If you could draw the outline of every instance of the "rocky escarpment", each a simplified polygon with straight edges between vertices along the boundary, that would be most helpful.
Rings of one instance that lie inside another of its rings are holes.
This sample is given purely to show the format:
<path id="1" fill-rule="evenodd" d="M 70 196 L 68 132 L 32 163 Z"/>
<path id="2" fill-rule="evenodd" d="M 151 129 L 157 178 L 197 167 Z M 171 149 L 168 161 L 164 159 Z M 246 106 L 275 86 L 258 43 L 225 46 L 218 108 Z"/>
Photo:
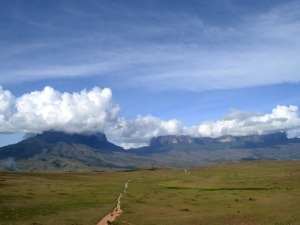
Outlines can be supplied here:
<path id="1" fill-rule="evenodd" d="M 63 142 L 67 144 L 80 144 L 88 146 L 95 149 L 117 150 L 122 150 L 124 149 L 120 147 L 113 144 L 108 141 L 105 134 L 100 132 L 93 134 L 84 134 L 68 133 L 57 131 L 46 131 L 41 134 L 37 134 L 34 138 L 43 142 L 43 143 L 52 144 L 60 142 Z"/>
<path id="2" fill-rule="evenodd" d="M 188 135 L 165 135 L 167 136 L 163 136 L 153 137 L 150 141 L 150 147 L 160 146 L 162 145 L 179 144 L 181 143 L 186 144 L 190 144 L 195 143 L 195 138 L 192 137 Z"/>
<path id="3" fill-rule="evenodd" d="M 245 146 L 246 145 L 269 144 L 286 144 L 288 141 L 287 135 L 284 131 L 271 134 L 263 135 L 257 135 L 237 136 L 227 135 L 215 138 L 207 137 L 194 137 L 187 135 L 170 135 L 154 137 L 150 140 L 150 146 L 151 148 L 160 146 L 178 144 L 198 144 L 203 145 L 208 144 L 212 144 L 229 143 L 234 144 L 234 143 Z"/>
<path id="4" fill-rule="evenodd" d="M 108 141 L 103 133 L 89 134 L 75 134 L 53 131 L 48 131 L 22 141 L 18 143 L 0 148 L 0 169 L 11 170 L 54 171 L 84 171 L 123 170 L 159 167 L 185 168 L 224 162 L 257 160 L 258 159 L 300 160 L 300 138 L 288 139 L 286 133 L 281 132 L 265 135 L 233 136 L 228 135 L 216 138 L 202 137 L 193 137 L 186 135 L 172 135 L 155 137 L 151 139 L 150 146 L 146 146 L 141 148 L 131 149 L 126 151 L 122 148 Z"/>

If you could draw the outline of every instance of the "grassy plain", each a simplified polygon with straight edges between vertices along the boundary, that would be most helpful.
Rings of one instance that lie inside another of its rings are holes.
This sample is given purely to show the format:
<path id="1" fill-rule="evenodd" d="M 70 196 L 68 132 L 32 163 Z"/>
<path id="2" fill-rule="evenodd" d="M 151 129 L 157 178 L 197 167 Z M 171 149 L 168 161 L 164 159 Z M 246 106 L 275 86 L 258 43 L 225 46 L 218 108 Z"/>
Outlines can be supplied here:
<path id="1" fill-rule="evenodd" d="M 290 225 L 300 224 L 300 161 L 281 162 L 277 161 L 254 161 L 256 162 L 223 164 L 193 169 L 187 171 L 163 169 L 155 170 L 145 170 L 129 172 L 68 173 L 34 173 L 12 172 L 0 172 L 0 225 L 51 225 L 55 224 L 64 225 L 94 225 L 115 207 L 117 198 L 124 188 L 124 184 L 127 180 L 132 179 L 126 192 L 121 199 L 121 205 L 123 213 L 113 224 L 120 225 L 124 224 L 145 225 L 172 225 L 176 224 L 185 225 L 233 225 L 237 224 Z"/>

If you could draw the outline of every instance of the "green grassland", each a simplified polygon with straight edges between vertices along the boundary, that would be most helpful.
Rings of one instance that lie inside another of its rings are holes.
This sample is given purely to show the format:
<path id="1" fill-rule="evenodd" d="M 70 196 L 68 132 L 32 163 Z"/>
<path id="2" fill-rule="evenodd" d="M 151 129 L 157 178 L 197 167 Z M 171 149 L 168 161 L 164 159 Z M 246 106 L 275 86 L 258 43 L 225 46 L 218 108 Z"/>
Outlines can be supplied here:
<path id="1" fill-rule="evenodd" d="M 12 172 L 0 172 L 0 225 L 52 225 L 56 224 L 65 225 L 95 225 L 103 216 L 112 211 L 115 206 L 119 193 L 123 191 L 125 182 L 131 179 L 128 189 L 121 199 L 121 206 L 124 213 L 111 224 L 120 225 L 125 224 L 146 225 L 172 225 L 176 224 L 185 225 L 201 225 L 270 224 L 283 225 L 300 224 L 300 161 L 290 161 L 286 162 L 274 161 L 253 161 L 255 162 L 222 164 L 194 169 L 188 171 L 167 169 L 145 170 L 126 172 L 69 173 L 34 173 Z"/>

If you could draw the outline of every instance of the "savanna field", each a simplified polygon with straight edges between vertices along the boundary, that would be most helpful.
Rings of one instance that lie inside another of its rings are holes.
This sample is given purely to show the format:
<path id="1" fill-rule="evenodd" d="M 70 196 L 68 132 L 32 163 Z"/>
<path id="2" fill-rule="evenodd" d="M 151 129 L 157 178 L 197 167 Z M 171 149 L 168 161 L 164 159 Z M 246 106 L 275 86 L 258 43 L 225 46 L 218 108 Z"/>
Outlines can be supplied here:
<path id="1" fill-rule="evenodd" d="M 293 225 L 300 224 L 300 161 L 252 161 L 254 162 L 222 164 L 194 169 L 185 170 L 158 169 L 121 172 L 62 173 L 0 172 L 0 225 L 52 225 L 56 224 L 65 225 L 96 225 L 101 219 L 115 208 L 117 199 L 124 188 L 124 183 L 131 179 L 129 186 L 121 201 L 122 215 L 110 224 L 161 225 L 187 224 L 194 225 L 211 225 L 260 224 Z"/>

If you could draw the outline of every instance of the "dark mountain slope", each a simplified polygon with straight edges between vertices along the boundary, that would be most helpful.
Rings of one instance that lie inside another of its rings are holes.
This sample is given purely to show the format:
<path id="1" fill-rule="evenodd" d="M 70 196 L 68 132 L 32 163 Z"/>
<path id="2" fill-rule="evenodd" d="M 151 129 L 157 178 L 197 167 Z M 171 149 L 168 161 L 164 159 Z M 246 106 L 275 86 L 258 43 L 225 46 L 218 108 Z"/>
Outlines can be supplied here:
<path id="1" fill-rule="evenodd" d="M 225 136 L 218 138 L 197 138 L 189 136 L 178 136 L 172 135 L 155 137 L 151 139 L 149 146 L 136 149 L 126 150 L 109 142 L 103 133 L 100 133 L 92 135 L 68 134 L 62 132 L 48 131 L 15 144 L 0 148 L 0 169 L 16 169 L 38 171 L 50 171 L 54 170 L 63 171 L 82 171 L 125 170 L 158 167 L 181 168 L 197 167 L 201 165 L 206 165 L 224 162 L 256 160 L 261 159 L 292 160 L 300 160 L 300 138 L 288 139 L 285 132 L 266 135 L 257 135 L 234 137 L 236 136 Z"/>
<path id="2" fill-rule="evenodd" d="M 51 150 L 45 150 L 42 152 L 31 157 L 25 159 L 21 159 L 16 162 L 19 168 L 23 170 L 36 171 L 93 171 L 116 170 L 127 170 L 141 168 L 138 166 L 141 166 L 134 156 L 130 157 L 124 152 L 94 151 L 96 150 L 85 145 L 75 144 L 70 145 L 63 142 L 61 142 L 52 147 Z"/>
<path id="3" fill-rule="evenodd" d="M 0 159 L 3 159 L 11 157 L 18 159 L 27 158 L 39 153 L 40 153 L 44 150 L 42 149 L 46 149 L 51 145 L 42 142 L 41 140 L 33 138 L 29 138 L 20 142 L 19 143 L 10 145 L 0 148 Z"/>
<path id="4" fill-rule="evenodd" d="M 43 152 L 44 151 L 48 151 L 55 147 L 58 143 L 64 143 L 69 145 L 78 144 L 84 145 L 94 149 L 96 151 L 125 151 L 122 147 L 117 146 L 107 141 L 105 134 L 99 133 L 91 135 L 73 134 L 69 134 L 62 132 L 50 131 L 46 131 L 41 134 L 37 134 L 37 135 L 28 139 L 22 141 L 16 144 L 10 145 L 0 148 L 0 159 L 4 159 L 10 157 L 17 159 L 21 159 L 30 157 Z"/>
<path id="5" fill-rule="evenodd" d="M 52 131 L 47 131 L 37 135 L 36 136 L 35 138 L 40 140 L 44 143 L 49 144 L 55 144 L 59 142 L 63 142 L 69 144 L 81 144 L 99 150 L 119 151 L 123 151 L 124 149 L 123 148 L 112 143 L 108 141 L 104 133 L 98 133 L 89 135 L 79 134 L 70 134 L 62 132 Z"/>
<path id="6" fill-rule="evenodd" d="M 285 132 L 279 132 L 275 133 L 266 135 L 258 135 L 238 136 L 234 136 L 228 135 L 217 138 L 201 137 L 193 137 L 186 135 L 182 136 L 176 136 L 172 135 L 155 137 L 151 139 L 149 147 L 156 148 L 162 146 L 176 144 L 184 144 L 186 145 L 191 144 L 195 144 L 203 146 L 212 144 L 216 144 L 223 148 L 226 143 L 230 144 L 231 147 L 248 148 L 254 148 L 264 146 L 276 145 L 280 144 L 284 144 L 288 143 L 288 139 Z"/>
<path id="7" fill-rule="evenodd" d="M 131 149 L 133 153 L 144 154 L 150 154 L 166 152 L 173 150 L 183 151 L 206 150 L 214 151 L 218 150 L 231 149 L 254 149 L 259 148 L 270 147 L 280 145 L 285 145 L 291 143 L 297 143 L 298 138 L 288 139 L 285 131 L 266 135 L 233 136 L 228 135 L 217 138 L 203 137 L 193 137 L 186 135 L 170 135 L 154 137 L 150 140 L 150 146 L 144 147 L 137 149 Z"/>

